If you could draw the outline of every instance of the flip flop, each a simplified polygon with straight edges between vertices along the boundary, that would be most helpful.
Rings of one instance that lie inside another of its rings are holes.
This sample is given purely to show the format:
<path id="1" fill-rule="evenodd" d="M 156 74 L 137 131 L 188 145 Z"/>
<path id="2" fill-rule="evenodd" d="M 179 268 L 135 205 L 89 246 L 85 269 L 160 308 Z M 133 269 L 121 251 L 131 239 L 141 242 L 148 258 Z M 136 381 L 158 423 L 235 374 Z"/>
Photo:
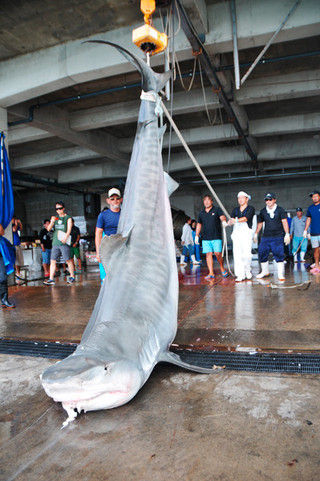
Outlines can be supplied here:
<path id="1" fill-rule="evenodd" d="M 208 280 L 215 279 L 215 275 L 207 275 L 205 278 L 205 280 Z"/>
<path id="2" fill-rule="evenodd" d="M 229 276 L 228 272 L 225 270 L 225 271 L 221 273 L 224 278 L 225 276 L 225 278 Z"/>

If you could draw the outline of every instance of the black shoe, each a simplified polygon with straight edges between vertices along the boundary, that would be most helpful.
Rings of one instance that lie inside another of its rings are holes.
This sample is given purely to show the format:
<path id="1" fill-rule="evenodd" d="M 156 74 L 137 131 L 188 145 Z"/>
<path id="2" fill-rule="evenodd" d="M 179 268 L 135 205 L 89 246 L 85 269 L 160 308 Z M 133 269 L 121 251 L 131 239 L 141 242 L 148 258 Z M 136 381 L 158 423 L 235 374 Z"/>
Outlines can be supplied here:
<path id="1" fill-rule="evenodd" d="M 11 308 L 15 308 L 16 306 L 14 302 L 9 301 L 7 292 L 1 298 L 2 307 Z"/>

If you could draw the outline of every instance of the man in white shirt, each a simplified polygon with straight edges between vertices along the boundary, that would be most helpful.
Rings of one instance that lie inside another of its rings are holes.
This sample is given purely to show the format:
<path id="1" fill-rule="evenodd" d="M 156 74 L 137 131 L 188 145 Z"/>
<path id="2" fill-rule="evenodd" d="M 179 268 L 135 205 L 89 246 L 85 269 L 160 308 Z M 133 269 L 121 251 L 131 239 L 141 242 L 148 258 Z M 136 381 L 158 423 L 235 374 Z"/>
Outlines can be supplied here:
<path id="1" fill-rule="evenodd" d="M 182 235 L 181 239 L 181 243 L 183 247 L 183 252 L 180 259 L 180 265 L 183 266 L 188 265 L 185 261 L 186 256 L 189 254 L 192 262 L 195 265 L 199 264 L 202 262 L 196 260 L 195 258 L 194 249 L 194 244 L 191 226 L 191 218 L 189 217 L 183 227 Z"/>

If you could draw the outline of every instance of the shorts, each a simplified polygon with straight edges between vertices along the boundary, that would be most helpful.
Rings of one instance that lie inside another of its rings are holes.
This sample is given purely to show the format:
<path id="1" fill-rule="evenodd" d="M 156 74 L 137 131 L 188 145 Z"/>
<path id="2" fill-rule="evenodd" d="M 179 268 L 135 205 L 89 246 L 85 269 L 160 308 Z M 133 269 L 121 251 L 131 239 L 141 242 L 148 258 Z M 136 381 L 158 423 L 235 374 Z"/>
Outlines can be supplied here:
<path id="1" fill-rule="evenodd" d="M 311 242 L 312 248 L 315 248 L 320 247 L 320 235 L 311 235 Z"/>
<path id="2" fill-rule="evenodd" d="M 24 260 L 22 247 L 19 245 L 20 246 L 15 246 L 16 256 L 15 265 L 18 266 L 23 266 L 24 264 Z"/>
<path id="3" fill-rule="evenodd" d="M 213 240 L 202 240 L 202 250 L 203 254 L 205 254 L 211 252 L 221 253 L 222 251 L 222 240 L 220 239 L 217 239 Z"/>
<path id="4" fill-rule="evenodd" d="M 45 264 L 50 264 L 51 254 L 51 249 L 45 249 L 44 253 L 42 250 L 42 263 Z"/>
<path id="5" fill-rule="evenodd" d="M 58 261 L 61 255 L 62 259 L 62 262 L 65 262 L 71 259 L 70 250 L 70 246 L 66 245 L 63 245 L 59 246 L 53 246 L 51 252 L 51 260 Z"/>
<path id="6" fill-rule="evenodd" d="M 102 263 L 99 263 L 99 268 L 101 283 L 103 282 L 106 277 L 106 273 Z"/>
<path id="7" fill-rule="evenodd" d="M 80 257 L 80 251 L 79 247 L 72 247 L 71 245 L 70 250 L 70 254 L 71 258 L 76 257 L 78 260 Z"/>

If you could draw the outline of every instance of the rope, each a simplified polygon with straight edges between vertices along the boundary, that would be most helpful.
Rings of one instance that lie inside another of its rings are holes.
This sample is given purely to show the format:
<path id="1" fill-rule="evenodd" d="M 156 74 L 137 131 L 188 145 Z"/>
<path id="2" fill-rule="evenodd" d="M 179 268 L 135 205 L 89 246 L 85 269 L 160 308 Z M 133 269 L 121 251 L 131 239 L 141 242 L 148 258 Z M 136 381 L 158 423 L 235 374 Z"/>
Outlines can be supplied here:
<path id="1" fill-rule="evenodd" d="M 214 189 L 213 189 L 208 180 L 187 144 L 179 130 L 163 102 L 161 100 L 161 105 L 165 114 L 169 121 L 173 129 L 180 140 L 187 153 L 194 164 L 199 173 L 207 186 L 209 190 L 224 213 L 228 219 L 232 218 L 220 200 Z"/>
<path id="2" fill-rule="evenodd" d="M 183 88 L 186 92 L 189 92 L 191 89 L 193 85 L 195 77 L 197 60 L 197 57 L 194 58 L 194 63 L 192 76 L 188 87 L 185 86 L 182 76 L 178 59 L 176 53 L 174 54 L 175 58 L 175 62 L 177 66 L 180 82 Z"/>
<path id="3" fill-rule="evenodd" d="M 224 213 L 227 219 L 231 219 L 230 215 L 220 200 L 214 189 L 213 189 L 208 180 L 187 144 L 175 123 L 161 99 L 161 106 L 173 129 L 180 140 L 187 153 L 207 186 L 209 190 Z M 225 250 L 225 255 L 227 263 L 228 269 L 231 275 L 234 276 L 230 266 L 228 254 L 227 242 L 227 238 L 225 228 L 223 225 L 223 245 L 222 256 Z"/>

